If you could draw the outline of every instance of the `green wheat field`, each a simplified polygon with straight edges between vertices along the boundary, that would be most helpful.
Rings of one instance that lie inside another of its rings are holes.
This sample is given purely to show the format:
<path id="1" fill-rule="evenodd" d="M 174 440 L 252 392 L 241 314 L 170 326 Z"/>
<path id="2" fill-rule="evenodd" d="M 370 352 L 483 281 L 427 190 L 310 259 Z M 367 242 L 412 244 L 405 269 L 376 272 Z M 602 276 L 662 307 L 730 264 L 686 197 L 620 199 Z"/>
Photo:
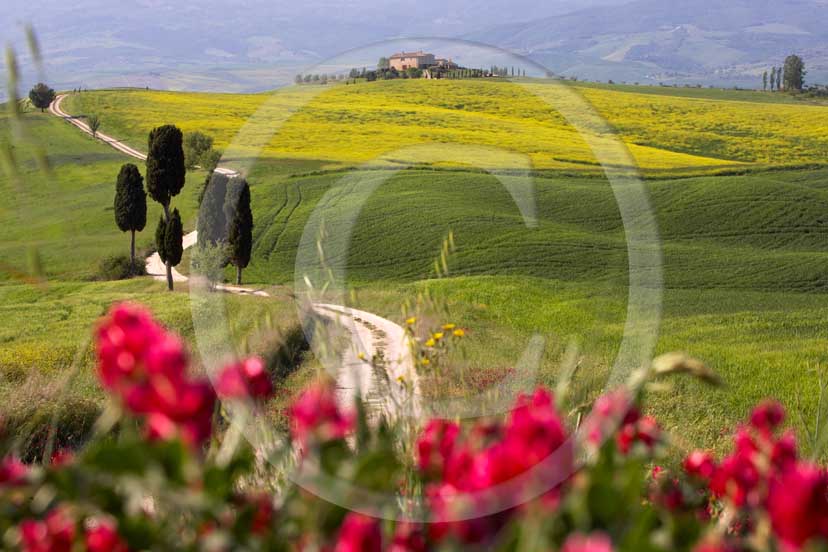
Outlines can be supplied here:
<path id="1" fill-rule="evenodd" d="M 272 299 L 227 296 L 228 310 L 241 347 L 254 350 L 265 345 L 249 338 L 264 321 L 287 332 L 299 323 L 292 296 L 297 248 L 313 211 L 325 195 L 340 188 L 346 175 L 358 175 L 358 187 L 381 183 L 360 210 L 346 259 L 352 304 L 402 323 L 402 304 L 427 291 L 447 309 L 439 317 L 468 329 L 465 348 L 454 355 L 451 385 L 425 392 L 462 395 L 490 388 L 513 369 L 532 335 L 545 337 L 539 382 L 554 386 L 568 345 L 578 343 L 576 386 L 586 399 L 600 393 L 619 347 L 626 317 L 629 280 L 626 233 L 612 189 L 585 137 L 553 107 L 563 100 L 558 86 L 539 80 L 512 82 L 479 79 L 446 81 L 404 80 L 326 86 L 302 85 L 262 94 L 205 94 L 126 90 L 89 91 L 67 97 L 63 108 L 74 115 L 99 114 L 103 131 L 145 151 L 148 131 L 165 122 L 213 136 L 228 165 L 247 163 L 255 223 L 253 257 L 244 282 L 269 289 Z M 679 447 L 722 447 L 729 430 L 763 397 L 778 396 L 794 414 L 791 421 L 805 436 L 817 410 L 821 377 L 828 362 L 828 105 L 764 93 L 578 84 L 573 90 L 615 128 L 641 172 L 661 239 L 664 275 L 664 304 L 657 353 L 681 350 L 706 362 L 727 384 L 719 390 L 689 379 L 675 378 L 651 403 Z M 101 258 L 128 251 L 128 237 L 114 225 L 112 206 L 116 174 L 127 158 L 48 113 L 29 112 L 23 118 L 33 143 L 10 142 L 22 174 L 23 189 L 0 172 L 5 201 L 0 207 L 0 414 L 11 424 L 27 424 L 36 416 L 58 416 L 68 432 L 80 432 L 102 399 L 95 385 L 88 340 L 95 321 L 113 301 L 127 299 L 149 304 L 163 321 L 192 339 L 191 302 L 184 285 L 172 295 L 146 277 L 114 283 L 95 280 Z M 537 226 L 527 227 L 514 200 L 495 173 L 500 168 L 519 187 L 530 177 L 515 172 L 517 158 L 531 165 Z M 174 205 L 181 210 L 186 230 L 193 230 L 205 173 L 195 169 Z M 457 249 L 448 258 L 448 274 L 437 279 L 432 264 L 450 231 Z M 467 159 L 433 161 L 429 149 L 459 145 L 474 146 Z M 161 211 L 151 201 L 147 229 L 137 237 L 142 252 L 152 251 L 152 230 Z M 305 365 L 284 383 L 291 390 L 306 380 L 314 360 L 306 354 Z M 253 116 L 278 120 L 273 133 L 243 126 Z M 35 143 L 48 155 L 51 174 L 37 170 Z M 0 116 L 0 141 L 12 141 L 7 118 Z"/>

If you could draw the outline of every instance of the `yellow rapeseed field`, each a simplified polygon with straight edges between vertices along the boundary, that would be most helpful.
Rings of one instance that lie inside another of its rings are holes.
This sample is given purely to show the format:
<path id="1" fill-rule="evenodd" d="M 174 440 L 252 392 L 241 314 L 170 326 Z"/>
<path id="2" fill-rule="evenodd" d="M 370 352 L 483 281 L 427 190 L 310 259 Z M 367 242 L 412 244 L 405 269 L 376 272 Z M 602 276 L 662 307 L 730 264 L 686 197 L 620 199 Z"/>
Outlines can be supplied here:
<path id="1" fill-rule="evenodd" d="M 541 81 L 521 83 L 485 80 L 398 80 L 350 85 L 294 86 L 264 94 L 209 94 L 127 90 L 88 92 L 73 97 L 67 105 L 76 113 L 98 113 L 106 130 L 143 148 L 147 132 L 157 124 L 175 123 L 185 131 L 200 130 L 214 136 L 219 149 L 233 144 L 228 157 L 257 156 L 319 160 L 332 164 L 375 164 L 405 162 L 457 163 L 488 167 L 582 169 L 596 166 L 596 141 L 583 139 L 589 129 L 574 127 L 561 106 L 573 101 L 572 90 L 585 100 L 619 132 L 637 165 L 646 171 L 705 171 L 752 163 L 770 165 L 823 162 L 828 146 L 828 107 L 691 98 L 588 88 L 573 88 Z"/>

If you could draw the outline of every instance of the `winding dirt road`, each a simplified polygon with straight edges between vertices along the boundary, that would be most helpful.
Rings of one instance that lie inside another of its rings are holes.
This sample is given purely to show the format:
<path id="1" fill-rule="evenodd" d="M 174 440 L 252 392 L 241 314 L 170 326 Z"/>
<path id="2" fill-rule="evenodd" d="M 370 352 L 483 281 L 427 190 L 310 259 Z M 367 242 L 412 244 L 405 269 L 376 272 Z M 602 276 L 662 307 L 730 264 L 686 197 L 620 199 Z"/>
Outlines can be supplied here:
<path id="1" fill-rule="evenodd" d="M 338 398 L 343 405 L 353 405 L 357 395 L 375 409 L 381 409 L 390 416 L 418 416 L 421 412 L 419 382 L 404 329 L 395 323 L 371 313 L 338 305 L 315 303 L 311 306 L 315 314 L 332 321 L 344 328 L 351 334 L 352 345 L 344 352 L 336 378 Z M 49 107 L 50 114 L 63 119 L 88 135 L 94 136 L 89 126 L 82 118 L 70 115 L 62 109 L 62 102 L 68 95 L 60 94 Z M 97 132 L 94 137 L 120 152 L 135 159 L 145 161 L 147 155 L 104 133 Z M 166 268 L 157 252 L 146 258 L 146 273 L 157 280 L 166 281 Z M 270 297 L 265 290 L 220 284 L 215 289 L 230 293 L 263 297 Z M 197 244 L 197 230 L 183 236 L 183 248 L 187 249 Z M 217 167 L 216 172 L 232 178 L 239 175 L 235 170 Z M 189 278 L 172 268 L 173 282 L 187 282 Z M 384 369 L 384 373 L 377 373 L 379 369 Z"/>

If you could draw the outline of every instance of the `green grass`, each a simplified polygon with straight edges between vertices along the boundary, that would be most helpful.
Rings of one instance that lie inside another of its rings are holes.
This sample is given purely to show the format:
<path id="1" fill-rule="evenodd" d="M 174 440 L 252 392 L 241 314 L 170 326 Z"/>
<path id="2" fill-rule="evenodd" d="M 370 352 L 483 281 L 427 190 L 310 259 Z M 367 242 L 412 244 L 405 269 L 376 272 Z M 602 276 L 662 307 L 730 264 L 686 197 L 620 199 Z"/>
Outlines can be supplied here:
<path id="1" fill-rule="evenodd" d="M 250 173 L 255 221 L 253 259 L 245 274 L 246 283 L 293 286 L 297 246 L 312 212 L 348 173 L 361 179 L 337 199 L 343 207 L 354 207 L 360 188 L 387 179 L 362 205 L 347 256 L 327 248 L 328 262 L 348 266 L 348 283 L 356 289 L 357 305 L 401 322 L 400 304 L 427 289 L 444 299 L 450 314 L 430 312 L 423 323 L 454 322 L 469 328 L 464 354 L 453 356 L 454 380 L 440 392 L 459 394 L 494 386 L 514 366 L 535 331 L 547 340 L 539 381 L 553 385 L 567 345 L 577 341 L 581 360 L 577 383 L 579 396 L 593 397 L 601 390 L 620 343 L 627 309 L 628 258 L 624 228 L 612 190 L 577 147 L 562 155 L 580 163 L 555 162 L 534 181 L 538 226 L 527 229 L 511 196 L 495 177 L 459 166 L 389 172 L 392 159 L 371 171 L 344 170 L 388 152 L 420 143 L 499 145 L 545 160 L 562 154 L 555 147 L 568 133 L 544 105 L 509 83 L 450 83 L 448 89 L 426 88 L 432 84 L 409 81 L 333 88 L 314 98 L 305 110 L 293 114 Z M 758 93 L 661 89 L 578 87 L 618 129 L 640 159 L 660 168 L 645 184 L 662 240 L 665 281 L 663 320 L 657 351 L 683 350 L 708 362 L 727 381 L 728 389 L 713 390 L 691 380 L 675 379 L 670 390 L 657 395 L 652 407 L 683 446 L 724 446 L 724 435 L 761 397 L 776 396 L 809 419 L 816 413 L 816 367 L 825 366 L 828 341 L 822 328 L 828 304 L 828 169 L 790 169 L 786 164 L 824 162 L 825 108 Z M 116 229 L 110 208 L 118 166 L 127 160 L 52 117 L 30 113 L 25 120 L 50 155 L 56 177 L 40 179 L 30 160 L 25 165 L 27 188 L 17 192 L 1 181 L 15 199 L 0 210 L 5 235 L 0 250 L 7 281 L 0 288 L 7 327 L 0 366 L 7 398 L 25 381 L 44 381 L 66 372 L 95 319 L 112 300 L 127 298 L 149 303 L 175 329 L 192 339 L 188 295 L 161 293 L 162 285 L 142 280 L 120 283 L 86 283 L 101 256 L 127 250 L 128 237 Z M 222 148 L 267 96 L 107 91 L 80 94 L 68 105 L 76 112 L 99 112 L 105 130 L 143 149 L 147 129 L 168 121 L 212 133 Z M 285 326 L 295 325 L 293 303 L 233 297 L 230 310 L 241 340 L 268 312 Z M 449 260 L 451 278 L 433 281 L 432 262 L 450 229 L 458 249 Z M 176 202 L 191 229 L 201 174 L 195 173 Z M 38 250 L 48 279 L 44 288 L 25 282 L 27 248 Z M 295 108 L 320 86 L 286 90 L 278 109 Z M 98 397 L 87 355 L 77 395 Z M 530 133 L 506 132 L 528 112 L 535 120 Z M 329 236 L 340 237 L 342 226 L 335 213 L 325 221 Z M 158 214 L 155 210 L 139 243 L 149 244 Z M 313 376 L 307 369 L 292 375 L 291 390 Z M 715 175 L 723 166 L 746 172 L 741 175 Z M 517 188 L 527 186 L 520 176 L 503 177 Z M 21 146 L 20 159 L 32 159 Z"/>
<path id="2" fill-rule="evenodd" d="M 14 154 L 21 169 L 21 183 L 19 187 L 3 175 L 0 179 L 0 188 L 7 199 L 0 209 L 3 239 L 0 243 L 0 271 L 8 278 L 28 271 L 30 251 L 36 251 L 47 278 L 72 279 L 88 279 L 94 276 L 101 258 L 115 254 L 129 254 L 129 235 L 120 231 L 115 224 L 113 206 L 117 174 L 122 163 L 133 162 L 144 172 L 143 163 L 127 157 L 81 133 L 76 128 L 48 114 L 33 112 L 23 116 L 23 124 L 31 135 L 36 146 L 19 141 L 15 142 Z M 204 179 L 204 172 L 189 173 L 184 190 L 173 201 L 173 206 L 181 210 L 186 229 L 193 229 L 197 193 Z M 142 250 L 152 247 L 155 227 L 162 211 L 160 206 L 148 198 L 147 228 L 136 236 L 137 247 Z M 48 175 L 38 170 L 34 160 L 37 146 L 46 152 L 52 173 Z M 6 139 L 8 124 L 5 113 L 0 116 L 0 142 Z"/>

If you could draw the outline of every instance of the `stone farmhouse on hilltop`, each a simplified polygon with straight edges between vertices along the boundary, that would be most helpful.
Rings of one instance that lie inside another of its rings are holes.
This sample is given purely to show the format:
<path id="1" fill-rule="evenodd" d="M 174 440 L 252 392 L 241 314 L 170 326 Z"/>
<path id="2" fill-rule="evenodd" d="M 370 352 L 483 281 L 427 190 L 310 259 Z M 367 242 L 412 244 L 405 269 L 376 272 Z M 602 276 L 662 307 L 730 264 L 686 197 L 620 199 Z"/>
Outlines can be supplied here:
<path id="1" fill-rule="evenodd" d="M 456 68 L 458 66 L 450 60 L 442 58 L 436 58 L 433 54 L 420 51 L 415 52 L 402 52 L 393 54 L 389 59 L 389 67 L 401 72 L 410 68 L 425 69 L 436 66 L 448 69 Z"/>

